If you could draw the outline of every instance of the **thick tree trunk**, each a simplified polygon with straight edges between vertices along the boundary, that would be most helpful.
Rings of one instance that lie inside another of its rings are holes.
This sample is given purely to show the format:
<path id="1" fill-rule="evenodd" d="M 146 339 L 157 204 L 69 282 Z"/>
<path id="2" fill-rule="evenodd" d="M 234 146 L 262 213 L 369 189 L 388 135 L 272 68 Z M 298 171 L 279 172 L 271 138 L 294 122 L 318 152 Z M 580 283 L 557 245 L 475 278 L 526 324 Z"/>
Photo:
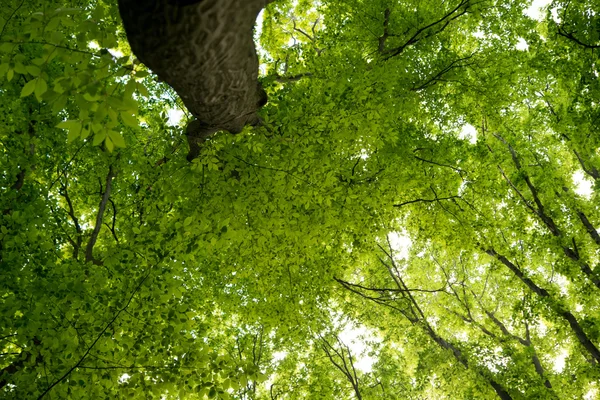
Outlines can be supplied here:
<path id="1" fill-rule="evenodd" d="M 119 8 L 127 36 L 134 54 L 157 75 L 175 90 L 196 120 L 188 125 L 187 132 L 190 149 L 189 158 L 194 158 L 199 150 L 198 145 L 207 137 L 221 129 L 238 134 L 245 125 L 258 123 L 257 111 L 266 101 L 266 95 L 258 81 L 258 61 L 253 40 L 253 28 L 258 13 L 270 0 L 118 0 Z"/>

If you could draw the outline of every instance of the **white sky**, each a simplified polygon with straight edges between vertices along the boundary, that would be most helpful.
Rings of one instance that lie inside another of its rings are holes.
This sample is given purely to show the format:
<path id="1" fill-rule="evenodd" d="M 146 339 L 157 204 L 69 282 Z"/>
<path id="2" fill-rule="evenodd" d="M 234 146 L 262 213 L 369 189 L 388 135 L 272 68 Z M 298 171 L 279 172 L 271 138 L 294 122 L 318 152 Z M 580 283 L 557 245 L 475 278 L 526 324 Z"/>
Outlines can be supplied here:
<path id="1" fill-rule="evenodd" d="M 534 0 L 531 4 L 529 8 L 525 10 L 525 14 L 533 19 L 540 20 L 544 19 L 544 13 L 543 8 L 544 8 L 550 4 L 552 0 Z"/>
<path id="2" fill-rule="evenodd" d="M 575 186 L 574 192 L 587 199 L 590 199 L 593 191 L 593 185 L 592 181 L 587 178 L 583 171 L 579 170 L 573 174 L 572 179 Z"/>
<path id="3" fill-rule="evenodd" d="M 467 123 L 467 124 L 463 125 L 460 132 L 459 131 L 458 137 L 463 140 L 468 140 L 471 144 L 475 144 L 477 141 L 477 130 L 473 125 Z"/>
<path id="4" fill-rule="evenodd" d="M 372 331 L 363 326 L 355 327 L 348 325 L 341 333 L 339 336 L 341 341 L 349 347 L 354 361 L 355 368 L 365 373 L 371 372 L 373 364 L 378 360 L 366 354 L 368 350 L 366 342 L 367 340 L 372 341 L 378 341 L 377 337 L 373 335 Z"/>

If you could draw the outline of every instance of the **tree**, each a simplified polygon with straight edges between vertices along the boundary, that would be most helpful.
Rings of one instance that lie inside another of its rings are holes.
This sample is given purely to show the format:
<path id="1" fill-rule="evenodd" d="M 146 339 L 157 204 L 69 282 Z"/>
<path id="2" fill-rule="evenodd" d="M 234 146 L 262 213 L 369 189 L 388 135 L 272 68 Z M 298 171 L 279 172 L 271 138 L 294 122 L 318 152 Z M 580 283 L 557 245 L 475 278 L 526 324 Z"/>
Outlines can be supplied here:
<path id="1" fill-rule="evenodd" d="M 189 163 L 184 127 L 203 116 L 184 96 L 173 79 L 194 80 L 198 75 L 168 77 L 148 59 L 133 57 L 115 2 L 82 0 L 13 1 L 0 11 L 1 152 L 0 241 L 0 392 L 3 398 L 232 398 L 239 399 L 388 398 L 594 398 L 597 390 L 600 336 L 597 308 L 599 286 L 597 181 L 599 176 L 597 30 L 596 2 L 552 2 L 538 21 L 527 16 L 528 2 L 480 1 L 277 1 L 264 8 L 256 33 L 261 83 L 270 101 L 257 113 L 261 120 L 236 135 L 218 131 L 196 143 L 197 156 Z M 348 332 L 363 332 L 363 347 L 353 344 Z M 248 100 L 257 111 L 255 85 Z M 173 122 L 174 110 L 181 110 L 183 121 Z M 359 362 L 370 357 L 373 364 L 367 368 Z"/>

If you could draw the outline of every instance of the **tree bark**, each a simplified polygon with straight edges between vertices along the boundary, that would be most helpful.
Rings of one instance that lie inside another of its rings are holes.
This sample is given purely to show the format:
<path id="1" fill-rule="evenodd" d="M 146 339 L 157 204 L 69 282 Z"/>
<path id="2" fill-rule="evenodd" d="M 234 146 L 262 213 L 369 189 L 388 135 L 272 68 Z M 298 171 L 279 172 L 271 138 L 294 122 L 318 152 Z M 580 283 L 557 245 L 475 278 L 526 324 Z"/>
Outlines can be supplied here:
<path id="1" fill-rule="evenodd" d="M 218 131 L 223 130 L 233 133 L 239 133 L 247 125 L 259 123 L 257 112 L 267 101 L 266 94 L 258 81 L 258 60 L 253 40 L 253 27 L 258 14 L 263 7 L 272 0 L 119 0 L 118 5 L 125 30 L 133 53 L 162 80 L 174 89 L 190 112 L 197 119 L 189 124 L 186 130 L 190 147 L 189 159 L 197 156 L 200 144 L 208 137 Z"/>

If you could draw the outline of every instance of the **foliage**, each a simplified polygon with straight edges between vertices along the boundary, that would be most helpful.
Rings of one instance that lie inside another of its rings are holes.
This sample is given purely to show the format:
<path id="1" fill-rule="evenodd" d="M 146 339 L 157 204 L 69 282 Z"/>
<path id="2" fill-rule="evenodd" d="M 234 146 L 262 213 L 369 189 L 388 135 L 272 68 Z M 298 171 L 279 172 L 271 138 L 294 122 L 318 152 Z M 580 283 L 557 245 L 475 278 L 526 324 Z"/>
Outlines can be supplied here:
<path id="1" fill-rule="evenodd" d="M 0 391 L 3 398 L 174 398 L 297 399 L 546 398 L 575 399 L 597 397 L 600 361 L 598 191 L 600 163 L 598 120 L 598 2 L 553 1 L 539 20 L 527 16 L 528 2 L 491 0 L 415 1 L 278 1 L 264 11 L 257 39 L 269 102 L 261 112 L 262 124 L 235 136 L 219 132 L 205 143 L 199 158 L 188 164 L 181 126 L 168 117 L 183 104 L 130 54 L 114 3 L 103 0 L 9 1 L 0 12 L 0 162 L 2 166 L 0 208 Z"/>

